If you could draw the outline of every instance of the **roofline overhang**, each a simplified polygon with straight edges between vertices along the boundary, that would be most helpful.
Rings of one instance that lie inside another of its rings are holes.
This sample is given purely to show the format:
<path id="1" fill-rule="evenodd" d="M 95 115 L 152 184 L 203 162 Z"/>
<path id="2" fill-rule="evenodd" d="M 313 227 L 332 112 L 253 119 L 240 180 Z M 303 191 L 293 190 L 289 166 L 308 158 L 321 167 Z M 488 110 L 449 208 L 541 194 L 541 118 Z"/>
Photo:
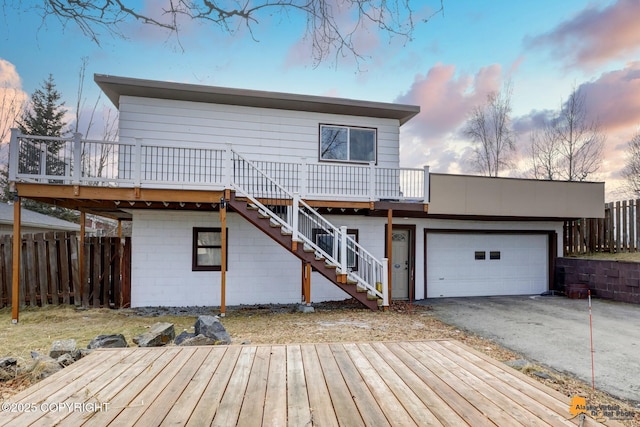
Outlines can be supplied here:
<path id="1" fill-rule="evenodd" d="M 140 79 L 99 74 L 95 74 L 93 79 L 114 105 L 119 108 L 120 96 L 127 96 L 197 102 L 264 108 L 371 117 L 393 119 L 397 119 L 401 126 L 421 111 L 419 106 L 390 103 L 375 102 L 340 98 L 232 88 Z"/>

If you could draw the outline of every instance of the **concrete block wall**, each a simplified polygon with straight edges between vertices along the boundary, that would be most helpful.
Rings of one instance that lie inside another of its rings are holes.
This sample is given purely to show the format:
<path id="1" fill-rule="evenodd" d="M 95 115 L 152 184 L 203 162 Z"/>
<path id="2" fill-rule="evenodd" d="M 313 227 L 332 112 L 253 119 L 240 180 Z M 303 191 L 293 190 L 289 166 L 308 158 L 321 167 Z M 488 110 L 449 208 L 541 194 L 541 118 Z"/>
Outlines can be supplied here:
<path id="1" fill-rule="evenodd" d="M 561 288 L 565 285 L 573 283 L 588 284 L 593 296 L 601 298 L 624 302 L 640 304 L 640 263 L 616 261 L 596 260 L 573 258 L 557 258 L 555 263 L 556 275 L 556 288 Z"/>

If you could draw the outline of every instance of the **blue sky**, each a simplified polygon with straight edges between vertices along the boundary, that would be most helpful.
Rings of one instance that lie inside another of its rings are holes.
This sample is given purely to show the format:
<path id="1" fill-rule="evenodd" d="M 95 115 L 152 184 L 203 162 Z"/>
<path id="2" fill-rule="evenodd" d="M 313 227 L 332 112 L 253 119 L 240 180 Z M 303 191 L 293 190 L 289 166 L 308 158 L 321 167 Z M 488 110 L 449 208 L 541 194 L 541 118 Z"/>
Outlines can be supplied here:
<path id="1" fill-rule="evenodd" d="M 506 1 L 444 0 L 444 12 L 436 14 L 426 23 L 416 23 L 413 40 L 407 42 L 372 31 L 359 34 L 358 45 L 366 58 L 357 65 L 352 58 L 325 61 L 315 67 L 308 46 L 302 39 L 306 27 L 303 17 L 294 13 L 260 16 L 254 30 L 255 42 L 245 30 L 231 36 L 207 25 L 184 22 L 179 40 L 159 29 L 132 22 L 120 27 L 129 39 L 122 40 L 104 32 L 99 46 L 87 39 L 73 23 L 64 24 L 51 17 L 44 22 L 37 9 L 11 1 L 5 2 L 0 19 L 0 87 L 10 87 L 31 94 L 51 72 L 72 115 L 76 104 L 79 68 L 84 57 L 88 60 L 84 97 L 85 110 L 93 106 L 100 92 L 91 79 L 94 73 L 159 80 L 413 104 L 421 105 L 422 113 L 403 128 L 401 135 L 401 165 L 416 168 L 428 163 L 434 172 L 469 173 L 469 165 L 462 160 L 470 144 L 460 137 L 460 129 L 473 106 L 483 102 L 490 91 L 499 89 L 508 78 L 513 84 L 514 121 L 523 124 L 538 113 L 558 108 L 574 87 L 587 86 L 590 114 L 600 120 L 607 137 L 604 163 L 595 179 L 606 181 L 610 194 L 618 186 L 625 144 L 640 127 L 640 0 L 581 1 L 573 0 Z M 157 16 L 161 0 L 134 3 Z M 430 7 L 439 8 L 439 0 L 412 3 L 427 6 L 417 12 L 419 16 L 430 15 Z M 518 139 L 522 153 L 530 135 L 524 124 Z M 523 162 L 507 175 L 524 176 Z M 104 109 L 113 107 L 103 98 Z"/>

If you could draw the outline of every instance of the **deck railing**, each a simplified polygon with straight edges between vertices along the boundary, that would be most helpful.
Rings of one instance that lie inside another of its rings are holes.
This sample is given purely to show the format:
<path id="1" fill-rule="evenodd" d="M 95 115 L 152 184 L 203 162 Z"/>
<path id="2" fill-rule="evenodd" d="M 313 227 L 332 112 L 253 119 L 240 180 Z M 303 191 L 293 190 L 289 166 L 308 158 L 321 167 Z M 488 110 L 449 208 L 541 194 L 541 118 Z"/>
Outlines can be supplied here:
<path id="1" fill-rule="evenodd" d="M 151 143 L 141 139 L 125 141 L 102 141 L 82 139 L 80 133 L 68 138 L 32 136 L 22 134 L 16 129 L 11 130 L 9 180 L 57 184 L 126 187 L 171 188 L 220 190 L 228 187 L 232 175 L 242 178 L 241 170 L 231 170 L 239 166 L 231 161 L 231 147 L 227 145 L 205 148 L 177 143 L 173 146 Z M 368 165 L 352 165 L 321 163 L 309 163 L 303 159 L 298 163 L 268 161 L 252 159 L 253 164 L 281 185 L 291 194 L 298 193 L 302 199 L 322 199 L 360 201 L 393 200 L 428 203 L 428 169 L 384 168 L 372 163 Z"/>

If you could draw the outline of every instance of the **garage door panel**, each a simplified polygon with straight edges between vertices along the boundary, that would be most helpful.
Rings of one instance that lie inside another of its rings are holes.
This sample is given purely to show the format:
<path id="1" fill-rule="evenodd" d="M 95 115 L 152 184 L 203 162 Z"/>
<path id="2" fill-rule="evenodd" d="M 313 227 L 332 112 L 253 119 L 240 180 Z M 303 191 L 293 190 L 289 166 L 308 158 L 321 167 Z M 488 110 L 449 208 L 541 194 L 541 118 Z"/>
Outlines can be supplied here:
<path id="1" fill-rule="evenodd" d="M 427 297 L 485 296 L 494 295 L 518 295 L 542 293 L 548 289 L 548 238 L 546 234 L 486 234 L 429 232 L 427 236 Z M 485 259 L 476 259 L 476 252 L 485 252 Z M 499 253 L 499 259 L 491 259 L 491 251 Z"/>

